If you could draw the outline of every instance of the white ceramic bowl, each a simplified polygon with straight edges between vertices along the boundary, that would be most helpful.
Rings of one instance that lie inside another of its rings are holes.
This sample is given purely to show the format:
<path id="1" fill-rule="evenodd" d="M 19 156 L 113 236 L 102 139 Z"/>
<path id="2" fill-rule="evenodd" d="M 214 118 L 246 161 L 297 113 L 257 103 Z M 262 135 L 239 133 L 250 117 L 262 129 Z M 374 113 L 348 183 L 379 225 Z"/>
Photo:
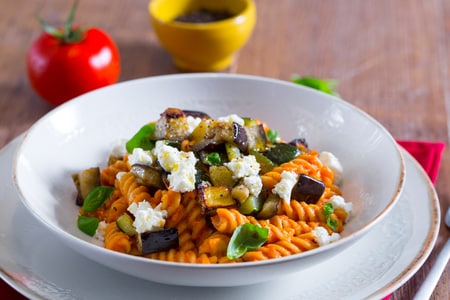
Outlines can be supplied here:
<path id="1" fill-rule="evenodd" d="M 56 108 L 33 125 L 25 136 L 17 152 L 14 173 L 16 186 L 26 207 L 64 243 L 93 260 L 129 274 L 157 282 L 193 286 L 227 286 L 242 285 L 265 281 L 305 268 L 337 256 L 370 230 L 392 208 L 402 189 L 404 178 L 404 168 L 402 156 L 393 138 L 377 121 L 343 100 L 292 83 L 271 79 L 251 76 L 222 74 L 182 74 L 140 79 L 118 84 L 83 95 Z M 168 107 L 204 111 L 214 117 L 235 113 L 264 120 L 287 140 L 298 137 L 305 137 L 312 149 L 331 151 L 338 157 L 344 168 L 344 183 L 342 189 L 345 199 L 353 203 L 355 216 L 346 225 L 341 240 L 326 246 L 292 256 L 260 262 L 217 265 L 198 265 L 157 261 L 113 252 L 96 245 L 94 240 L 83 233 L 76 226 L 78 208 L 75 204 L 76 193 L 70 174 L 86 168 L 103 164 L 115 143 L 121 138 L 130 138 L 143 124 L 156 119 Z"/>

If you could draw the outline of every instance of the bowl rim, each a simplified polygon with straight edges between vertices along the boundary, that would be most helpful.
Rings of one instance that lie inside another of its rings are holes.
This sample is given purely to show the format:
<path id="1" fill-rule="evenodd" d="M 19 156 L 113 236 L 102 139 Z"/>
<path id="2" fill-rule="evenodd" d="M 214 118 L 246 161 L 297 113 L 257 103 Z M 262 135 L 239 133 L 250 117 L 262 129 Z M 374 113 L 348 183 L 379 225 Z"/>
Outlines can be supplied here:
<path id="1" fill-rule="evenodd" d="M 405 161 L 399 145 L 386 128 L 373 117 L 361 109 L 339 97 L 329 95 L 311 88 L 279 79 L 254 75 L 223 73 L 187 73 L 152 76 L 125 81 L 101 88 L 76 97 L 54 108 L 39 119 L 24 133 L 14 156 L 12 175 L 15 188 L 24 206 L 43 224 L 55 234 L 70 244 L 81 244 L 96 253 L 142 263 L 179 268 L 212 269 L 235 269 L 284 263 L 321 253 L 335 247 L 341 247 L 357 240 L 364 235 L 384 217 L 394 207 L 402 192 L 405 182 Z M 395 147 L 400 164 L 400 172 L 396 186 L 396 190 L 385 207 L 369 222 L 363 225 L 357 230 L 330 244 L 292 255 L 260 261 L 242 262 L 231 264 L 206 264 L 165 261 L 116 252 L 77 237 L 59 227 L 48 222 L 30 206 L 18 179 L 19 159 L 28 141 L 28 137 L 34 133 L 47 118 L 70 106 L 75 106 L 86 101 L 91 94 L 100 93 L 106 89 L 119 89 L 124 85 L 138 85 L 148 81 L 168 80 L 173 79 L 228 79 L 264 82 L 280 85 L 284 85 L 310 91 L 308 92 L 330 98 L 344 106 L 355 111 L 371 121 L 380 129 Z"/>
<path id="2" fill-rule="evenodd" d="M 229 25 L 236 25 L 241 24 L 248 20 L 249 20 L 250 16 L 256 14 L 256 6 L 253 0 L 241 0 L 246 4 L 243 10 L 239 13 L 231 17 L 222 20 L 211 22 L 196 23 L 190 22 L 174 22 L 173 20 L 165 21 L 160 18 L 155 12 L 155 7 L 158 2 L 165 1 L 163 0 L 150 0 L 148 7 L 148 11 L 153 21 L 166 26 L 174 28 L 189 30 L 207 30 L 220 28 Z"/>

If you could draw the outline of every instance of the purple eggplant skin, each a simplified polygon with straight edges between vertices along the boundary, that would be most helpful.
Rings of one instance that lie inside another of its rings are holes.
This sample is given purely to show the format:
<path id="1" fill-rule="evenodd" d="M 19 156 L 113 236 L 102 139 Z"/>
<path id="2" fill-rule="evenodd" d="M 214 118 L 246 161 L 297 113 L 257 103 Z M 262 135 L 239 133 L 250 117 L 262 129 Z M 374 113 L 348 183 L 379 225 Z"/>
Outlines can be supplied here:
<path id="1" fill-rule="evenodd" d="M 288 143 L 296 147 L 302 151 L 303 152 L 307 152 L 309 149 L 308 144 L 305 138 L 297 138 L 293 140 Z"/>
<path id="2" fill-rule="evenodd" d="M 303 201 L 309 204 L 315 204 L 321 197 L 325 190 L 325 186 L 324 183 L 311 177 L 304 174 L 300 174 L 299 178 L 292 190 L 291 198 L 301 202 Z"/>
<path id="3" fill-rule="evenodd" d="M 183 111 L 186 116 L 190 116 L 195 118 L 206 119 L 210 119 L 211 117 L 207 114 L 203 112 L 199 111 L 187 110 L 183 110 Z"/>
<path id="4" fill-rule="evenodd" d="M 246 152 L 248 149 L 248 140 L 247 133 L 244 127 L 235 122 L 233 122 L 233 130 L 234 128 L 233 137 L 233 141 L 236 145 L 242 152 Z"/>
<path id="5" fill-rule="evenodd" d="M 199 111 L 187 110 L 183 110 L 176 108 L 167 108 L 161 115 L 161 117 L 172 119 L 173 119 L 190 116 L 195 118 L 208 119 L 211 117 L 207 114 L 203 112 Z"/>
<path id="6" fill-rule="evenodd" d="M 179 247 L 178 231 L 177 228 L 168 228 L 159 230 L 149 231 L 138 234 L 138 248 L 140 248 L 143 255 L 163 251 L 165 251 Z"/>

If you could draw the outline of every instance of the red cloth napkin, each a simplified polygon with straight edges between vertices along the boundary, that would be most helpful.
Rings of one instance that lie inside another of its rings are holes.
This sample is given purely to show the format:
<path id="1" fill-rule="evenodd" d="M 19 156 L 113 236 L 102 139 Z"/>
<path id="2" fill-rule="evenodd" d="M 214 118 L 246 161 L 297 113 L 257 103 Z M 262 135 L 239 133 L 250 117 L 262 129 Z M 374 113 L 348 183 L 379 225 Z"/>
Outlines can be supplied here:
<path id="1" fill-rule="evenodd" d="M 442 142 L 422 141 L 397 140 L 398 144 L 411 154 L 419 163 L 423 168 L 429 176 L 431 181 L 435 184 L 437 177 L 441 160 L 442 153 L 446 145 Z M 389 295 L 382 299 L 386 300 L 390 299 L 391 295 Z"/>
<path id="2" fill-rule="evenodd" d="M 417 160 L 427 173 L 434 184 L 436 180 L 441 160 L 441 156 L 445 146 L 444 142 L 417 141 L 397 140 L 398 144 L 402 146 L 406 150 Z M 2 299 L 19 300 L 27 299 L 17 292 L 2 280 L 0 280 L 0 294 L 2 297 Z M 387 295 L 384 299 L 385 300 L 389 299 L 391 295 Z"/>
<path id="3" fill-rule="evenodd" d="M 442 153 L 446 145 L 443 142 L 419 141 L 397 140 L 398 144 L 402 146 L 406 150 L 417 160 L 427 173 L 434 184 L 437 178 L 438 173 L 441 160 Z"/>

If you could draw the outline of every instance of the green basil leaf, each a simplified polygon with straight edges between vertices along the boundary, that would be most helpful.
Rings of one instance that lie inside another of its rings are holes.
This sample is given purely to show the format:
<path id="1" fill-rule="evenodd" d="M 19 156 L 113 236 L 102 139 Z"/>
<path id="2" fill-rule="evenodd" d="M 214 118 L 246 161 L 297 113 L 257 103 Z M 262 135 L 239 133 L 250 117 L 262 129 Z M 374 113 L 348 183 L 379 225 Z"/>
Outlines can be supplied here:
<path id="1" fill-rule="evenodd" d="M 221 158 L 218 152 L 212 152 L 208 154 L 205 159 L 206 163 L 216 166 L 221 165 L 222 161 L 221 162 Z"/>
<path id="2" fill-rule="evenodd" d="M 331 203 L 327 202 L 323 207 L 324 213 L 326 220 L 327 225 L 334 231 L 336 230 L 338 225 L 337 220 L 331 218 L 331 214 L 335 213 L 334 212 L 334 209 Z"/>
<path id="3" fill-rule="evenodd" d="M 280 136 L 278 132 L 274 130 L 270 129 L 266 132 L 266 137 L 268 141 L 274 144 L 277 143 L 280 138 Z"/>
<path id="4" fill-rule="evenodd" d="M 292 82 L 312 88 L 331 95 L 338 96 L 340 95 L 336 92 L 337 85 L 338 87 L 338 83 L 336 80 L 330 79 L 322 79 L 314 77 L 307 76 L 303 77 L 301 77 L 297 75 L 293 75 L 291 78 Z"/>
<path id="5" fill-rule="evenodd" d="M 108 200 L 114 189 L 113 187 L 105 186 L 98 186 L 93 189 L 89 193 L 86 197 L 83 204 L 82 209 L 83 212 L 94 212 L 104 204 L 106 200 Z"/>
<path id="6" fill-rule="evenodd" d="M 237 227 L 234 232 L 229 242 L 227 250 L 227 257 L 230 259 L 235 259 L 240 257 L 245 254 L 249 250 L 253 250 L 259 247 L 265 243 L 268 237 L 269 230 L 250 223 L 246 223 Z"/>
<path id="7" fill-rule="evenodd" d="M 98 227 L 99 223 L 98 219 L 94 217 L 88 217 L 80 215 L 77 220 L 77 225 L 80 230 L 90 236 L 94 236 Z"/>
<path id="8" fill-rule="evenodd" d="M 145 150 L 151 150 L 155 147 L 155 143 L 153 139 L 156 126 L 154 123 L 149 123 L 151 124 L 147 124 L 140 128 L 140 129 L 126 144 L 126 149 L 128 153 L 132 153 L 134 148 L 141 148 Z"/>

